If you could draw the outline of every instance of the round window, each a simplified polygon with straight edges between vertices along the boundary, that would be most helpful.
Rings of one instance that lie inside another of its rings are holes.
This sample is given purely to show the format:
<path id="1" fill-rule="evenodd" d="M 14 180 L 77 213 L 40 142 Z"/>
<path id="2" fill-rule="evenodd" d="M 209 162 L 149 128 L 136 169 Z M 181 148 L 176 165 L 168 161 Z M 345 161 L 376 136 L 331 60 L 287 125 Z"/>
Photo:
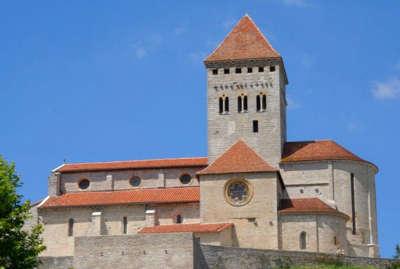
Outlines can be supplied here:
<path id="1" fill-rule="evenodd" d="M 181 178 L 179 178 L 182 184 L 188 184 L 190 183 L 192 178 L 191 175 L 187 174 L 184 174 L 179 177 Z"/>
<path id="2" fill-rule="evenodd" d="M 231 204 L 235 206 L 239 206 L 247 204 L 250 200 L 252 195 L 252 191 L 248 182 L 244 180 L 240 179 L 229 180 L 228 182 L 225 186 L 225 196 L 227 201 Z"/>
<path id="3" fill-rule="evenodd" d="M 137 176 L 133 176 L 130 180 L 130 184 L 134 187 L 136 187 L 140 185 L 141 183 L 141 178 Z"/>
<path id="4" fill-rule="evenodd" d="M 84 179 L 80 180 L 78 184 L 80 189 L 82 189 L 83 190 L 88 188 L 90 184 L 90 181 L 87 179 Z"/>

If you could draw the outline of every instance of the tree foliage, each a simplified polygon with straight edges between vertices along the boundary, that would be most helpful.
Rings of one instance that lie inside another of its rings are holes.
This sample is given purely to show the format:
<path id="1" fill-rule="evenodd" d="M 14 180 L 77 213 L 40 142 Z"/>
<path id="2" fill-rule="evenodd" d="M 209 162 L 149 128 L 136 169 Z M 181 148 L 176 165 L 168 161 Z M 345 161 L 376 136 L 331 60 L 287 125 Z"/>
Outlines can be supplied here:
<path id="1" fill-rule="evenodd" d="M 40 225 L 35 225 L 30 231 L 23 228 L 25 221 L 31 217 L 30 211 L 30 201 L 22 202 L 22 196 L 17 193 L 17 189 L 21 184 L 20 179 L 15 170 L 15 164 L 9 163 L 0 155 L 0 269 L 9 269 L 7 268 L 18 269 L 23 268 L 25 269 L 34 268 L 39 264 L 38 256 L 45 248 L 40 237 L 43 227 Z"/>

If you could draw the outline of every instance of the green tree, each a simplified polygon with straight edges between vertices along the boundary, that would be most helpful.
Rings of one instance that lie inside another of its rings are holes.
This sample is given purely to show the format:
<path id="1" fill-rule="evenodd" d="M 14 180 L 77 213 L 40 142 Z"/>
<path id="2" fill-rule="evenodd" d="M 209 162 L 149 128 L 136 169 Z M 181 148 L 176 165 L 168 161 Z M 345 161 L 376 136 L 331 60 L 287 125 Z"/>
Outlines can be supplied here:
<path id="1" fill-rule="evenodd" d="M 395 254 L 393 258 L 396 259 L 400 259 L 400 246 L 398 243 L 395 248 Z"/>
<path id="2" fill-rule="evenodd" d="M 6 269 L 10 268 L 15 269 L 25 269 L 34 268 L 39 264 L 38 256 L 45 248 L 40 237 L 43 228 L 40 224 L 35 226 L 29 231 L 23 228 L 24 222 L 31 217 L 30 211 L 30 201 L 22 202 L 22 196 L 17 193 L 17 189 L 21 184 L 20 179 L 15 170 L 15 165 L 6 161 L 1 155 L 0 157 L 0 269 Z"/>

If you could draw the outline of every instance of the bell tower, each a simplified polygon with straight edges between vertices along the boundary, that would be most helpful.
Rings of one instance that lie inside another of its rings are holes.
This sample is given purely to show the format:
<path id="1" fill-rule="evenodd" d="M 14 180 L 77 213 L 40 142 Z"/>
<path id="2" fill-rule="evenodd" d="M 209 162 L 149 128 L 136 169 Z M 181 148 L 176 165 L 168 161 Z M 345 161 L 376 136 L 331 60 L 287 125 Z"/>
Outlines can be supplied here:
<path id="1" fill-rule="evenodd" d="M 285 87 L 288 83 L 282 58 L 278 52 L 274 49 L 249 16 L 245 15 L 212 53 L 204 61 L 207 71 L 208 125 L 208 151 L 209 163 L 212 162 L 238 140 L 242 139 L 272 166 L 277 167 L 281 159 L 283 147 L 286 140 L 286 106 Z"/>

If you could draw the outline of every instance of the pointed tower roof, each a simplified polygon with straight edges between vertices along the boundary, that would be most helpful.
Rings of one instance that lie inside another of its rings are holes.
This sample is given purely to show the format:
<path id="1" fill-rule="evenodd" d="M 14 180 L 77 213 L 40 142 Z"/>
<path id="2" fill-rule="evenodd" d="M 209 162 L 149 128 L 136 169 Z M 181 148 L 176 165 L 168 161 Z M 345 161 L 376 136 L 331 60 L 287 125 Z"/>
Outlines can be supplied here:
<path id="1" fill-rule="evenodd" d="M 253 172 L 277 172 L 278 170 L 274 168 L 270 165 L 264 160 L 252 149 L 242 140 L 238 140 L 237 142 L 226 151 L 218 158 L 206 168 L 198 172 L 199 175 L 212 174 L 240 173 Z"/>
<path id="2" fill-rule="evenodd" d="M 250 59 L 258 59 L 281 58 L 280 54 L 273 48 L 267 39 L 248 15 L 244 15 L 233 29 L 210 55 L 205 59 L 205 63 L 209 62 Z"/>

